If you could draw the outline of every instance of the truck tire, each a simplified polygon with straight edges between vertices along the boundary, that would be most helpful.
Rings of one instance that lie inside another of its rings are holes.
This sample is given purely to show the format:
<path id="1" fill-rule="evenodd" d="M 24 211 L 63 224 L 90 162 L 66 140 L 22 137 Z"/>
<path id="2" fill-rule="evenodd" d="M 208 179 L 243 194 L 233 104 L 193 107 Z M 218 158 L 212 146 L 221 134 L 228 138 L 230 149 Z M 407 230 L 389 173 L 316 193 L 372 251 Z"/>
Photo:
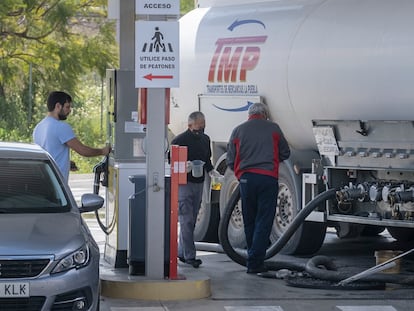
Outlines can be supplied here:
<path id="1" fill-rule="evenodd" d="M 279 167 L 279 185 L 278 204 L 270 239 L 273 245 L 286 230 L 301 209 L 301 191 L 294 185 L 301 185 L 300 179 L 295 182 L 294 178 L 298 178 L 290 172 L 286 164 L 282 162 Z M 305 255 L 312 254 L 318 251 L 322 245 L 326 234 L 326 223 L 312 222 L 307 222 L 305 221 L 296 231 L 289 241 L 280 252 L 281 254 L 294 255 Z"/>
<path id="2" fill-rule="evenodd" d="M 236 205 L 232 213 L 232 215 L 228 225 L 228 239 L 231 245 L 235 248 L 246 248 L 246 243 L 244 231 L 244 226 L 242 217 L 241 204 L 240 199 L 236 204 Z M 238 185 L 238 181 L 234 174 L 234 172 L 228 168 L 227 168 L 224 174 L 224 178 L 221 189 L 219 202 L 220 204 L 220 216 L 223 216 L 227 203 L 235 189 Z"/>
<path id="3" fill-rule="evenodd" d="M 308 202 L 304 209 L 301 210 L 291 224 L 279 239 L 266 250 L 265 259 L 266 260 L 273 257 L 279 253 L 286 245 L 294 234 L 303 223 L 308 215 L 314 210 L 319 207 L 319 205 L 330 199 L 335 198 L 336 192 L 336 188 L 331 188 L 317 195 L 312 201 Z M 225 212 L 222 216 L 219 227 L 219 238 L 224 252 L 235 262 L 246 267 L 247 253 L 246 249 L 235 249 L 228 240 L 228 225 L 230 221 L 232 213 L 240 198 L 239 184 L 232 194 L 225 208 Z M 282 267 L 275 265 L 272 264 L 272 269 L 278 270 Z M 284 268 L 286 268 L 285 264 Z"/>
<path id="4" fill-rule="evenodd" d="M 270 238 L 271 245 L 273 245 L 286 230 L 295 217 L 300 212 L 301 192 L 295 185 L 301 185 L 300 181 L 294 182 L 293 177 L 284 163 L 281 163 L 279 169 L 279 187 L 278 204 Z M 292 255 L 294 254 L 303 255 L 312 254 L 318 251 L 322 245 L 326 234 L 326 223 L 308 222 L 304 222 L 281 251 L 282 254 Z M 242 215 L 241 210 L 241 202 L 239 201 L 234 209 L 228 227 L 228 239 L 233 248 L 237 248 L 241 249 L 246 247 Z M 231 170 L 227 169 L 225 175 L 220 195 L 220 215 L 223 216 L 228 201 L 231 195 L 238 184 L 238 181 Z"/>

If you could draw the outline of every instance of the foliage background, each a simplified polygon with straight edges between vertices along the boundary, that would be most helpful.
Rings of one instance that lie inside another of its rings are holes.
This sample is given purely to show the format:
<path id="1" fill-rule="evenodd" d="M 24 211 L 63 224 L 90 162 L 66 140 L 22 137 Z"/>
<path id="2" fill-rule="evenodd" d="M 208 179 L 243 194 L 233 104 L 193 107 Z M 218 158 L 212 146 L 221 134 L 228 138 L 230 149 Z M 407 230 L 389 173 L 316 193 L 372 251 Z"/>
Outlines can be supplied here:
<path id="1" fill-rule="evenodd" d="M 72 112 L 67 121 L 72 125 L 77 136 L 85 144 L 96 148 L 105 144 L 106 136 L 105 85 L 104 86 L 106 68 L 117 68 L 119 48 L 115 39 L 115 23 L 107 19 L 107 0 L 2 0 L 0 7 L 0 141 L 11 141 L 31 142 L 33 127 L 47 114 L 46 99 L 50 90 L 63 90 L 72 95 L 74 101 Z M 100 159 L 82 157 L 72 151 L 71 157 L 78 167 L 80 173 L 91 172 L 93 167 Z M 182 15 L 194 8 L 194 0 L 180 0 Z"/>

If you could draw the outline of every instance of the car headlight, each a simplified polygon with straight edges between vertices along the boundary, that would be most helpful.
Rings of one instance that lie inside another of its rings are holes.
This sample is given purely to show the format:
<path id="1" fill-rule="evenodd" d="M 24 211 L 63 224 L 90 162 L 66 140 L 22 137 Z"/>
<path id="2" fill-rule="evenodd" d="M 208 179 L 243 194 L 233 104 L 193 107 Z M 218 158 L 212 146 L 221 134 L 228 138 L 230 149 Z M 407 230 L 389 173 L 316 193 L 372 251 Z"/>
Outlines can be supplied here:
<path id="1" fill-rule="evenodd" d="M 77 269 L 81 268 L 87 265 L 90 259 L 89 247 L 86 243 L 83 247 L 70 254 L 64 258 L 60 260 L 56 266 L 52 271 L 51 273 L 57 273 L 66 271 L 74 268 Z"/>

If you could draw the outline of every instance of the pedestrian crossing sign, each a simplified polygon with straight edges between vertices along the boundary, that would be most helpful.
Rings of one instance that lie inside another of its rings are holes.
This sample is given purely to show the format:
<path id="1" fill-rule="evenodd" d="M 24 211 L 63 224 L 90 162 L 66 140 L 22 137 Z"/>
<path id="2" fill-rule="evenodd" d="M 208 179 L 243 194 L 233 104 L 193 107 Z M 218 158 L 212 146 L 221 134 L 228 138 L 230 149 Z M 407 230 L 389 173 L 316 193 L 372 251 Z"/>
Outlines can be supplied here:
<path id="1" fill-rule="evenodd" d="M 178 21 L 137 21 L 135 25 L 135 86 L 138 88 L 162 88 L 179 87 L 179 25 Z"/>

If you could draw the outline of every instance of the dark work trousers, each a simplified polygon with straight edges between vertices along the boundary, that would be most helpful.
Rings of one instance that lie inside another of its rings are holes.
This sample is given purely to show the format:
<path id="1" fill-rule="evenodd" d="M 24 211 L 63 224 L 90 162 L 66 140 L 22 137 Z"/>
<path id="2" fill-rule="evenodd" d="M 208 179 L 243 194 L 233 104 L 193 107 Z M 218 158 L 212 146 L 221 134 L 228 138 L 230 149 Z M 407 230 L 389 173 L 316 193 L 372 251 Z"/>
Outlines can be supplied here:
<path id="1" fill-rule="evenodd" d="M 179 235 L 178 256 L 187 260 L 196 258 L 196 250 L 194 242 L 194 230 L 197 217 L 201 205 L 203 189 L 203 183 L 194 183 L 188 182 L 187 184 L 179 185 L 179 195 L 178 199 L 179 203 L 179 211 L 178 216 L 180 227 Z"/>
<path id="2" fill-rule="evenodd" d="M 244 173 L 240 179 L 240 191 L 242 203 L 242 212 L 247 245 L 248 249 L 247 268 L 254 269 L 263 266 L 266 250 L 269 245 L 269 239 L 276 211 L 278 191 L 278 179 L 270 176 L 252 173 Z"/>

